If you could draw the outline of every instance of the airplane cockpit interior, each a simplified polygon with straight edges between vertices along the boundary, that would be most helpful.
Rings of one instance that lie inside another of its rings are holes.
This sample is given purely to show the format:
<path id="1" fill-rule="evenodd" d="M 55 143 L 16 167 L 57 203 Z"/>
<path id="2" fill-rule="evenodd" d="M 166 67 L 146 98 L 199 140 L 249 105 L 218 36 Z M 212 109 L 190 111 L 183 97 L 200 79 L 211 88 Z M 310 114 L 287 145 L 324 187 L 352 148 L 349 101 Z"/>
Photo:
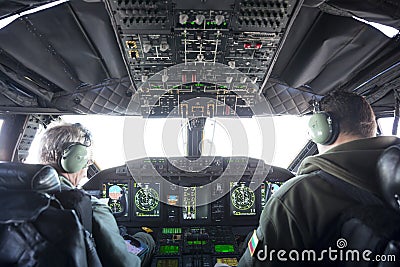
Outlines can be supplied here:
<path id="1" fill-rule="evenodd" d="M 88 181 L 81 186 L 89 194 L 98 198 L 110 207 L 119 225 L 129 233 L 145 230 L 151 232 L 156 244 L 151 267 L 182 267 L 213 266 L 220 262 L 236 267 L 246 245 L 246 236 L 257 228 L 261 212 L 272 194 L 296 173 L 303 158 L 318 153 L 316 145 L 305 138 L 294 153 L 275 143 L 279 140 L 287 144 L 300 138 L 302 131 L 295 125 L 312 114 L 315 102 L 334 91 L 353 92 L 363 96 L 371 104 L 378 120 L 379 134 L 397 134 L 397 126 L 400 115 L 400 96 L 398 90 L 400 83 L 400 2 L 392 1 L 294 0 L 69 0 L 0 1 L 0 161 L 27 162 L 36 138 L 51 123 L 68 116 L 89 118 L 86 122 L 100 126 L 105 139 L 93 142 L 96 146 L 111 145 L 102 153 L 108 165 L 102 168 L 100 161 L 88 168 Z M 117 134 L 111 131 L 116 127 L 104 118 L 121 121 L 121 131 Z M 273 164 L 279 153 L 286 159 L 286 165 Z M 278 121 L 287 117 L 295 118 L 286 122 L 284 129 L 278 127 Z M 152 144 L 163 153 L 153 155 L 147 148 Z M 215 138 L 215 125 L 225 133 L 221 139 Z M 110 163 L 121 154 L 125 160 L 115 164 Z M 162 122 L 157 129 L 150 126 L 156 121 Z M 110 145 L 115 140 L 120 140 L 121 144 Z M 227 151 L 221 154 L 218 145 Z"/>

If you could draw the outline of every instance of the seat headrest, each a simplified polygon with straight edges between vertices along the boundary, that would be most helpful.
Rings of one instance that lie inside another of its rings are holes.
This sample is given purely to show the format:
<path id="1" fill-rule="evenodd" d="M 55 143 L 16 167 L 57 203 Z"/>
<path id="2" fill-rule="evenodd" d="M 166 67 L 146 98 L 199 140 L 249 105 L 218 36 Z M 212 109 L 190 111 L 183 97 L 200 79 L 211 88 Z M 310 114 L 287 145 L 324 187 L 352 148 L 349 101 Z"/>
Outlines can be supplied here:
<path id="1" fill-rule="evenodd" d="M 385 201 L 395 210 L 400 212 L 400 145 L 396 145 L 388 148 L 383 152 L 378 161 L 377 165 L 378 177 L 381 191 Z"/>
<path id="2" fill-rule="evenodd" d="M 32 191 L 46 193 L 51 193 L 56 192 L 61 190 L 60 181 L 58 175 L 56 171 L 53 167 L 45 165 L 35 164 L 27 164 L 11 162 L 0 162 L 0 192 L 5 190 L 10 191 Z"/>

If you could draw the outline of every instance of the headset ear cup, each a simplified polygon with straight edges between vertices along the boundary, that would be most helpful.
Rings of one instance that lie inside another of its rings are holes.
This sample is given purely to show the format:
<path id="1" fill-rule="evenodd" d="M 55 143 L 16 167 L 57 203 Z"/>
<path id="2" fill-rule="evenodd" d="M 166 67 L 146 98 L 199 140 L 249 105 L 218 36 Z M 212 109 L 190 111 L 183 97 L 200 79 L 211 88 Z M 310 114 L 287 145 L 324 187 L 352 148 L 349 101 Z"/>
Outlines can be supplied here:
<path id="1" fill-rule="evenodd" d="M 329 113 L 323 112 L 318 112 L 313 114 L 309 121 L 309 135 L 312 141 L 318 144 L 328 145 L 334 143 L 337 138 L 339 132 L 337 123 L 336 122 Z"/>
<path id="2" fill-rule="evenodd" d="M 60 166 L 65 172 L 70 173 L 74 173 L 79 171 L 86 167 L 87 164 L 89 159 L 88 151 L 87 146 L 85 146 L 81 144 L 72 144 L 63 151 L 61 156 L 60 159 Z"/>
<path id="3" fill-rule="evenodd" d="M 328 120 L 330 120 L 330 123 L 332 128 L 332 132 L 329 139 L 328 139 L 324 145 L 330 145 L 334 143 L 337 139 L 339 134 L 339 125 L 336 119 L 334 119 L 331 115 L 327 114 L 329 115 Z"/>

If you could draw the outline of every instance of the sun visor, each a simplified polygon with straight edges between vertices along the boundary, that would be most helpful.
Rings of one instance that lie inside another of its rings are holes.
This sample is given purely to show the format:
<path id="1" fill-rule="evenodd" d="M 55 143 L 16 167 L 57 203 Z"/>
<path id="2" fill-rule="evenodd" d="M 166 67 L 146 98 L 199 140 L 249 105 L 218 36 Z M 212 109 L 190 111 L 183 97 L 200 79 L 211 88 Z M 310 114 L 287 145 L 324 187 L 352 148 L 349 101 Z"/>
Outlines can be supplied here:
<path id="1" fill-rule="evenodd" d="M 316 19 L 310 28 L 308 33 L 298 47 L 293 53 L 291 59 L 286 66 L 279 66 L 283 70 L 277 79 L 283 80 L 290 86 L 296 88 L 305 86 L 320 93 L 325 93 L 336 88 L 347 81 L 362 69 L 374 63 L 376 54 L 385 48 L 391 40 L 377 30 L 365 24 L 348 17 L 336 16 L 330 14 L 322 13 Z M 296 31 L 296 26 L 291 30 Z"/>
<path id="2" fill-rule="evenodd" d="M 108 15 L 104 8 L 104 3 L 90 3 L 75 1 L 65 3 L 24 17 L 12 23 L 0 30 L 0 43 L 3 50 L 2 65 L 8 68 L 2 71 L 19 83 L 18 79 L 31 79 L 33 84 L 38 84 L 55 92 L 63 90 L 74 91 L 78 86 L 97 84 L 107 79 L 128 76 L 119 51 L 118 46 L 111 27 Z M 24 73 L 23 77 L 13 77 L 13 73 Z"/>
<path id="3" fill-rule="evenodd" d="M 327 4 L 343 11 L 349 12 L 355 16 L 372 22 L 376 22 L 385 25 L 400 29 L 400 1 L 375 1 L 337 0 L 332 1 L 327 1 Z"/>

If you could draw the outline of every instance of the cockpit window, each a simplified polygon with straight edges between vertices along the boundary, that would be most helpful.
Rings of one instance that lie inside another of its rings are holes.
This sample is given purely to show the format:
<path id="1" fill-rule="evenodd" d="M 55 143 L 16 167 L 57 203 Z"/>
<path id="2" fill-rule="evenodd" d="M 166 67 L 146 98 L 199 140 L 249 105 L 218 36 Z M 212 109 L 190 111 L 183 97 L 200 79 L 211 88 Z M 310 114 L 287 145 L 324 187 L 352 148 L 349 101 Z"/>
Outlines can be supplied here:
<path id="1" fill-rule="evenodd" d="M 377 120 L 379 128 L 380 128 L 381 134 L 386 136 L 388 135 L 392 135 L 393 126 L 394 118 L 392 117 L 387 117 L 383 118 L 380 118 Z M 398 128 L 397 131 L 397 136 L 400 136 L 400 133 Z"/>
<path id="2" fill-rule="evenodd" d="M 399 30 L 396 29 L 392 27 L 378 23 L 374 22 L 371 22 L 364 19 L 359 18 L 355 16 L 352 17 L 357 20 L 367 24 L 375 28 L 380 31 L 388 37 L 391 38 L 393 38 L 399 34 Z"/>
<path id="3" fill-rule="evenodd" d="M 62 120 L 71 123 L 81 123 L 92 132 L 94 142 L 92 146 L 93 158 L 101 169 L 123 165 L 126 161 L 143 157 L 170 157 L 187 155 L 187 120 L 176 118 L 158 118 L 146 119 L 139 117 L 125 117 L 94 115 L 63 115 Z M 209 156 L 245 156 L 260 158 L 273 165 L 287 168 L 291 162 L 307 142 L 307 117 L 287 116 L 277 116 L 272 118 L 273 126 L 267 133 L 259 131 L 259 120 L 255 118 L 215 118 L 207 119 L 205 126 L 202 147 L 202 155 Z M 27 161 L 29 163 L 37 163 L 39 143 L 43 130 L 42 128 L 33 141 Z M 267 148 L 272 155 L 268 158 L 263 158 L 261 151 L 261 144 L 271 144 L 275 144 Z M 235 142 L 246 142 L 245 149 L 235 149 Z M 145 146 L 141 149 L 135 149 L 140 142 L 141 137 Z M 232 131 L 239 132 L 239 139 L 232 136 Z M 135 151 L 133 158 L 127 151 L 131 150 Z M 275 140 L 267 140 L 272 137 Z M 174 148 L 171 144 L 177 144 Z"/>
<path id="4" fill-rule="evenodd" d="M 21 17 L 31 14 L 47 9 L 51 8 L 58 5 L 70 1 L 68 0 L 58 0 L 52 2 L 41 5 L 39 5 L 33 8 L 26 10 L 22 11 L 24 12 L 19 12 L 13 15 L 8 16 L 4 18 L 0 19 L 0 29 L 1 29 L 5 27 L 14 21 Z"/>
<path id="5" fill-rule="evenodd" d="M 205 142 L 203 145 L 205 155 L 231 156 L 236 154 L 232 150 L 232 140 L 229 135 L 228 130 L 223 126 L 235 123 L 242 124 L 247 136 L 243 141 L 248 141 L 248 157 L 261 158 L 267 162 L 280 167 L 287 168 L 298 153 L 308 141 L 307 128 L 308 117 L 288 116 L 275 116 L 273 119 L 273 129 L 270 130 L 276 133 L 272 136 L 275 140 L 275 145 L 273 153 L 272 162 L 267 158 L 263 158 L 263 154 L 260 150 L 263 143 L 268 145 L 268 140 L 264 140 L 271 137 L 259 131 L 259 121 L 254 118 L 241 118 L 240 120 L 227 118 L 214 118 L 206 122 L 204 137 Z"/>

